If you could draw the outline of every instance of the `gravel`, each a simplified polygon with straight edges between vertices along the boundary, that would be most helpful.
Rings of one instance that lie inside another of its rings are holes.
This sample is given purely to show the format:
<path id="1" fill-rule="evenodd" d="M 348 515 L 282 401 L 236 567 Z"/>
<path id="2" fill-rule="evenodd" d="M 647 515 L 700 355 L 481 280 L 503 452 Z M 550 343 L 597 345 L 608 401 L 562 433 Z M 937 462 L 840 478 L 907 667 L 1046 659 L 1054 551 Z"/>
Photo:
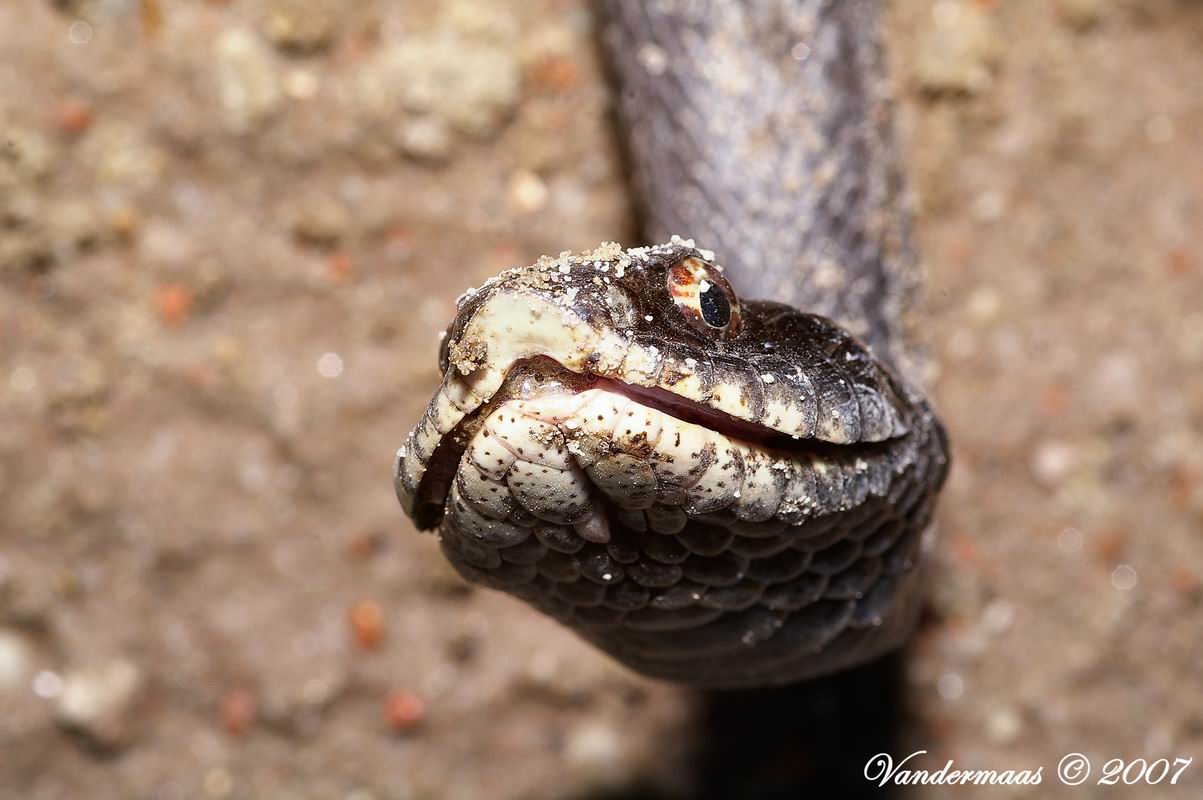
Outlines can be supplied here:
<path id="1" fill-rule="evenodd" d="M 387 462 L 436 383 L 437 334 L 461 292 L 506 267 L 613 239 L 631 243 L 629 204 L 585 4 L 415 0 L 408 2 L 282 2 L 0 2 L 0 611 L 0 797 L 578 798 L 590 786 L 688 786 L 700 713 L 693 695 L 631 675 L 552 622 L 492 592 L 467 589 L 430 538 L 410 529 L 393 497 Z M 905 665 L 906 717 L 896 758 L 920 748 L 972 768 L 1045 768 L 1042 797 L 1083 797 L 1049 777 L 1064 752 L 1171 759 L 1203 749 L 1203 690 L 1198 675 L 1203 497 L 1203 280 L 1198 88 L 1203 82 L 1198 9 L 1172 0 L 900 0 L 892 3 L 891 54 L 930 299 L 924 321 L 939 374 L 936 401 L 954 436 L 954 467 L 941 505 L 929 613 Z M 348 611 L 367 597 L 378 607 L 381 636 L 366 638 Z M 1107 798 L 1147 798 L 1148 788 L 1115 785 Z M 956 800 L 996 796 L 990 787 L 957 787 Z M 1193 797 L 1197 779 L 1157 795 Z"/>

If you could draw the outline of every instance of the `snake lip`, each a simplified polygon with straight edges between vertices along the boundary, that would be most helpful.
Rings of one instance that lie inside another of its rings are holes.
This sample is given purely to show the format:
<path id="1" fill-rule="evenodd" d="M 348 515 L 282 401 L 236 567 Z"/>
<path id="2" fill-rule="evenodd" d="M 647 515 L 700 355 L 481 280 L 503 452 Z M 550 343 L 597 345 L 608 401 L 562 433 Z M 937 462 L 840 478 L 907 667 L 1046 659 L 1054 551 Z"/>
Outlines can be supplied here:
<path id="1" fill-rule="evenodd" d="M 750 445 L 793 455 L 819 455 L 853 451 L 867 455 L 891 448 L 898 440 L 838 444 L 810 438 L 793 437 L 759 424 L 742 420 L 706 404 L 693 401 L 657 387 L 638 386 L 609 376 L 572 370 L 550 354 L 543 353 L 514 360 L 504 371 L 505 379 L 496 394 L 469 411 L 450 433 L 442 437 L 425 462 L 424 473 L 413 494 L 413 516 L 419 528 L 429 530 L 440 523 L 450 485 L 467 442 L 481 423 L 498 405 L 515 396 L 532 397 L 549 392 L 576 395 L 591 389 L 598 389 L 628 398 L 644 407 Z"/>
<path id="2" fill-rule="evenodd" d="M 833 443 L 813 438 L 790 435 L 762 424 L 741 419 L 703 402 L 695 401 L 659 387 L 637 385 L 606 375 L 572 370 L 549 353 L 519 359 L 507 371 L 507 377 L 526 372 L 576 385 L 569 391 L 578 393 L 588 388 L 596 388 L 626 397 L 645 407 L 682 421 L 701 426 L 730 439 L 770 449 L 796 453 L 828 453 L 853 449 L 866 452 L 888 448 L 897 438 L 876 442 Z"/>
<path id="3" fill-rule="evenodd" d="M 703 427 L 731 439 L 778 450 L 797 452 L 811 452 L 843 450 L 854 447 L 870 448 L 888 443 L 867 442 L 842 444 L 788 435 L 767 426 L 741 419 L 703 402 L 695 401 L 659 387 L 633 384 L 611 376 L 592 372 L 578 372 L 563 364 L 552 354 L 544 353 L 516 360 L 506 371 L 506 383 L 517 383 L 532 377 L 540 383 L 552 382 L 560 384 L 565 394 L 577 394 L 593 388 L 624 396 L 645 407 L 676 419 Z M 473 415 L 488 414 L 483 410 L 485 403 Z M 509 393 L 503 390 L 497 394 L 503 398 Z"/>
<path id="4" fill-rule="evenodd" d="M 680 396 L 661 388 L 640 386 L 601 376 L 595 376 L 599 388 L 623 395 L 644 406 L 684 421 L 699 425 L 733 439 L 784 449 L 802 449 L 802 439 L 791 437 L 759 424 L 739 419 L 725 412 Z M 809 444 L 808 449 L 816 444 L 815 440 L 806 440 Z"/>

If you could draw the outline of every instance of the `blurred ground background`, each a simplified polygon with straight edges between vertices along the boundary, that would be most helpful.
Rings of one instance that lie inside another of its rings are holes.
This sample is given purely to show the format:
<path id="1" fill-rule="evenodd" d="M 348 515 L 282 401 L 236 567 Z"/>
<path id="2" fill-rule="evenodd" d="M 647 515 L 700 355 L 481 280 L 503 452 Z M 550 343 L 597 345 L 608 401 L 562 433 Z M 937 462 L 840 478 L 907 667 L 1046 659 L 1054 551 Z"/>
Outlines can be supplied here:
<path id="1" fill-rule="evenodd" d="M 504 267 L 630 235 L 630 219 L 587 7 L 577 0 L 360 2 L 349 0 L 8 0 L 0 5 L 0 798 L 232 798 L 350 799 L 575 797 L 632 783 L 688 791 L 693 695 L 635 677 L 512 600 L 465 587 L 398 510 L 389 460 L 436 385 L 436 338 L 461 290 Z M 940 368 L 936 397 L 954 437 L 954 469 L 940 510 L 941 541 L 930 611 L 906 665 L 909 746 L 972 768 L 1044 768 L 1045 785 L 1026 789 L 928 789 L 917 797 L 1093 796 L 1058 785 L 1052 769 L 1069 750 L 1104 759 L 1203 755 L 1203 91 L 1203 4 L 1187 0 L 891 0 L 890 40 L 919 239 L 929 275 L 929 339 Z M 1199 796 L 1201 762 L 1174 788 L 1108 787 L 1106 797 Z"/>

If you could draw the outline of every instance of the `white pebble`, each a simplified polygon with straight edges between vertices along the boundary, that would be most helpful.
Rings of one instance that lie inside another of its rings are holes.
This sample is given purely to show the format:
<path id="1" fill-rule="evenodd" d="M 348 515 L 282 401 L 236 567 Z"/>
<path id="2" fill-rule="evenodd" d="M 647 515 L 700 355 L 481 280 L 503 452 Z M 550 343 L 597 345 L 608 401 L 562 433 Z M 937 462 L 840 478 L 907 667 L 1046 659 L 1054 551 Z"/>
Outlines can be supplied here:
<path id="1" fill-rule="evenodd" d="M 1121 564 L 1115 568 L 1111 576 L 1111 581 L 1115 589 L 1122 591 L 1127 591 L 1133 589 L 1137 583 L 1137 574 L 1134 568 L 1126 564 Z"/>
<path id="2" fill-rule="evenodd" d="M 568 735 L 565 747 L 565 756 L 568 764 L 591 773 L 604 774 L 613 769 L 622 758 L 622 740 L 618 733 L 610 726 L 600 723 L 584 723 Z"/>
<path id="3" fill-rule="evenodd" d="M 82 20 L 78 20 L 70 26 L 68 33 L 69 40 L 75 44 L 85 44 L 91 40 L 93 33 L 92 25 Z"/>
<path id="4" fill-rule="evenodd" d="M 12 390 L 19 393 L 24 393 L 32 390 L 36 385 L 36 376 L 32 369 L 26 366 L 17 366 L 10 375 L 9 381 L 9 385 Z"/>
<path id="5" fill-rule="evenodd" d="M 1076 528 L 1070 527 L 1061 531 L 1057 538 L 1057 545 L 1060 550 L 1065 553 L 1074 553 L 1080 550 L 1082 543 L 1082 535 Z"/>
<path id="6" fill-rule="evenodd" d="M 51 699 L 60 695 L 62 691 L 63 681 L 61 677 L 58 673 L 48 670 L 42 670 L 35 675 L 32 684 L 32 688 L 35 694 L 40 697 L 46 699 Z"/>
<path id="7" fill-rule="evenodd" d="M 947 672 L 938 679 L 937 686 L 937 690 L 942 697 L 949 700 L 958 698 L 963 694 L 964 688 L 964 683 L 962 678 L 958 674 L 951 672 Z"/>
<path id="8" fill-rule="evenodd" d="M 343 371 L 343 360 L 337 353 L 329 352 L 324 354 L 318 359 L 317 366 L 318 372 L 324 377 L 330 379 L 337 378 Z"/>

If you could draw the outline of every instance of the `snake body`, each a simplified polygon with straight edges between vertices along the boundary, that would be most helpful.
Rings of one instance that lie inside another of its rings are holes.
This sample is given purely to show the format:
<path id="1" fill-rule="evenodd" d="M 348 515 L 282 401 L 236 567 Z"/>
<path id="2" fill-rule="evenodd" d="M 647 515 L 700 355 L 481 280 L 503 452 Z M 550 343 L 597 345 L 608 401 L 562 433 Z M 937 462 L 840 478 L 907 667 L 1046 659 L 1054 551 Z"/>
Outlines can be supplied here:
<path id="1" fill-rule="evenodd" d="M 507 271 L 461 297 L 439 355 L 444 380 L 394 463 L 395 486 L 403 507 L 420 528 L 437 528 L 443 553 L 466 579 L 525 599 L 634 669 L 655 677 L 713 687 L 780 685 L 857 664 L 902 642 L 916 616 L 919 545 L 947 470 L 947 437 L 927 401 L 897 370 L 907 355 L 901 339 L 903 296 L 913 289 L 904 242 L 901 215 L 874 213 L 892 202 L 896 187 L 881 124 L 862 124 L 875 105 L 858 101 L 813 109 L 809 119 L 833 112 L 857 130 L 827 150 L 854 161 L 853 187 L 830 199 L 843 175 L 816 189 L 801 172 L 790 181 L 757 160 L 754 119 L 709 124 L 678 113 L 710 98 L 728 98 L 727 110 L 762 104 L 760 122 L 769 147 L 783 136 L 776 107 L 721 70 L 708 72 L 697 47 L 719 54 L 742 36 L 760 69 L 787 72 L 790 65 L 765 55 L 785 41 L 796 68 L 798 35 L 756 34 L 760 27 L 804 9 L 837 15 L 842 26 L 865 21 L 848 8 L 871 9 L 871 4 L 768 0 L 744 5 L 683 0 L 653 4 L 603 3 L 633 166 L 652 232 L 668 225 L 701 232 L 716 253 L 675 237 L 664 245 L 626 250 L 613 244 Z M 847 41 L 813 28 L 809 53 L 844 64 Z M 792 302 L 741 299 L 728 281 L 732 280 Z M 878 67 L 861 56 L 844 70 L 858 76 Z M 794 99 L 796 75 L 767 90 Z M 793 154 L 804 161 L 817 153 L 809 144 Z M 837 271 L 835 283 L 816 279 L 824 268 Z M 790 222 L 773 216 L 791 206 L 798 216 Z M 731 184 L 734 200 L 709 198 Z M 842 325 L 811 311 L 814 306 L 838 316 Z M 792 159 L 785 145 L 771 157 Z M 690 145 L 667 153 L 683 136 Z"/>

